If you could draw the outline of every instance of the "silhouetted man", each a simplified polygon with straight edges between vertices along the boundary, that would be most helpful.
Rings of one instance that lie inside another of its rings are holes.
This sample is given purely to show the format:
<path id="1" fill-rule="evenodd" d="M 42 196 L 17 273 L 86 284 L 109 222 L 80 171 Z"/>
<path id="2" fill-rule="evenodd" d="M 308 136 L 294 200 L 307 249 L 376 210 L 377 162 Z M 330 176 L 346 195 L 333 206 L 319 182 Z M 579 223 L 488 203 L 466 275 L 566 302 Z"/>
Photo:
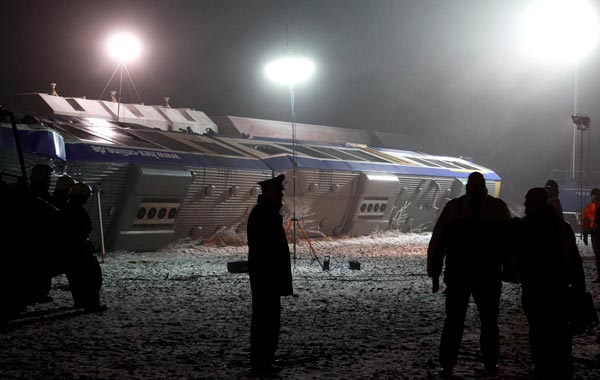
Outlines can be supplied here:
<path id="1" fill-rule="evenodd" d="M 544 188 L 533 188 L 526 193 L 525 208 L 526 216 L 519 221 L 519 246 L 518 264 L 522 290 L 522 304 L 529 323 L 529 332 L 530 346 L 535 376 L 540 379 L 572 379 L 571 346 L 571 336 L 569 331 L 568 304 L 570 286 L 574 293 L 585 291 L 585 283 L 581 261 L 573 232 L 569 224 L 556 215 L 555 210 L 548 202 L 548 194 Z"/>
<path id="2" fill-rule="evenodd" d="M 563 209 L 559 197 L 559 188 L 558 184 L 555 180 L 549 179 L 545 185 L 545 189 L 548 194 L 548 203 L 554 208 L 556 215 L 563 219 L 564 219 Z"/>
<path id="3" fill-rule="evenodd" d="M 592 282 L 596 283 L 600 283 L 600 189 L 594 188 L 591 192 L 591 203 L 586 206 L 583 225 L 584 241 L 585 245 L 588 245 L 588 235 L 590 235 L 594 254 L 597 273 L 597 278 Z"/>
<path id="4" fill-rule="evenodd" d="M 49 295 L 51 284 L 52 272 L 51 268 L 56 252 L 55 236 L 58 230 L 59 217 L 58 211 L 52 204 L 52 199 L 49 190 L 53 170 L 51 166 L 44 164 L 38 164 L 31 169 L 30 176 L 29 196 L 22 212 L 28 224 L 27 236 L 23 240 L 26 260 L 24 269 L 30 279 L 26 280 L 25 292 L 30 294 L 28 302 L 51 302 L 52 298 Z"/>
<path id="5" fill-rule="evenodd" d="M 51 203 L 52 197 L 49 192 L 51 181 L 51 174 L 54 172 L 51 166 L 44 164 L 39 164 L 34 166 L 31 170 L 30 177 L 30 191 L 32 195 L 47 202 Z"/>
<path id="6" fill-rule="evenodd" d="M 61 210 L 65 207 L 71 187 L 75 184 L 75 180 L 70 176 L 66 174 L 64 174 L 57 179 L 55 187 L 53 191 L 52 198 L 52 203 L 57 209 Z"/>
<path id="7" fill-rule="evenodd" d="M 70 284 L 75 308 L 84 308 L 87 312 L 102 311 L 107 308 L 100 303 L 100 291 L 103 280 L 101 269 L 94 253 L 94 248 L 89 238 L 92 228 L 90 216 L 84 207 L 92 192 L 91 188 L 82 181 L 71 186 L 67 203 L 62 211 L 65 227 L 63 232 L 66 249 L 66 274 Z"/>
<path id="8" fill-rule="evenodd" d="M 442 378 L 449 378 L 457 361 L 458 352 L 463 335 L 464 323 L 469 301 L 472 294 L 478 308 L 481 325 L 480 341 L 485 371 L 498 372 L 499 343 L 498 318 L 501 287 L 502 251 L 500 247 L 510 219 L 510 213 L 505 203 L 501 200 L 488 195 L 484 177 L 480 172 L 474 172 L 469 175 L 466 187 L 466 194 L 449 202 L 443 210 L 434 228 L 428 249 L 427 264 L 428 275 L 432 278 L 434 294 L 439 290 L 439 279 L 445 259 L 446 313 L 439 354 L 441 368 L 439 373 Z"/>
<path id="9" fill-rule="evenodd" d="M 280 297 L 293 294 L 289 249 L 287 239 L 283 226 L 283 221 L 280 212 L 282 206 L 284 174 L 274 178 L 260 182 L 262 193 L 258 198 L 257 204 L 251 212 L 249 216 L 247 229 L 249 252 L 248 260 L 252 299 L 251 346 L 251 359 L 252 371 L 258 374 L 275 372 L 281 369 L 274 361 L 274 356 L 278 343 L 280 324 Z"/>

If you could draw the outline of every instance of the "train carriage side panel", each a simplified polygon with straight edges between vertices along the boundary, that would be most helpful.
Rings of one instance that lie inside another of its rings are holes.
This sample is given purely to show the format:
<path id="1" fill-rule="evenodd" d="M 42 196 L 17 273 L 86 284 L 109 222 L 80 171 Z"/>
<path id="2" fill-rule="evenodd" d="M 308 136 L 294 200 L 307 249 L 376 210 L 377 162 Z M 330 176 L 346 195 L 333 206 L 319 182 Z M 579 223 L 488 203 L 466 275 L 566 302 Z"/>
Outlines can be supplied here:
<path id="1" fill-rule="evenodd" d="M 191 180 L 190 189 L 183 202 L 181 212 L 175 228 L 177 237 L 207 238 L 224 229 L 230 228 L 244 232 L 250 210 L 255 205 L 260 189 L 257 182 L 271 177 L 271 171 L 266 169 L 256 170 L 223 166 L 219 167 L 196 167 L 190 166 Z"/>

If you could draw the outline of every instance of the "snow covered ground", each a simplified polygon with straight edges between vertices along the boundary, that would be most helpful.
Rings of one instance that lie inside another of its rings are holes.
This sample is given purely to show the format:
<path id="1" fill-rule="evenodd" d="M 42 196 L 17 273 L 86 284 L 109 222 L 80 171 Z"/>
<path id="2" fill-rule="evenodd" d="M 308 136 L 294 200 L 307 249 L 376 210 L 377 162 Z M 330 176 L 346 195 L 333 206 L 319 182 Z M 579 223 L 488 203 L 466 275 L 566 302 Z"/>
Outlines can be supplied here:
<path id="1" fill-rule="evenodd" d="M 245 377 L 249 368 L 249 335 L 251 303 L 248 275 L 227 273 L 226 262 L 246 259 L 246 247 L 223 247 L 200 245 L 192 241 L 184 241 L 158 253 L 111 253 L 102 267 L 105 279 L 103 298 L 109 309 L 103 313 L 87 314 L 71 309 L 71 298 L 65 277 L 56 278 L 51 294 L 53 303 L 32 306 L 15 320 L 0 324 L 0 379 L 236 379 Z M 331 256 L 331 271 L 322 272 L 302 241 L 298 246 L 299 259 L 293 271 L 296 297 L 283 298 L 282 327 L 279 355 L 286 367 L 275 379 L 433 379 L 437 377 L 437 351 L 444 315 L 444 299 L 441 293 L 431 294 L 429 281 L 425 273 L 425 255 L 429 234 L 400 235 L 389 233 L 370 237 L 313 240 L 319 256 Z M 529 356 L 526 319 L 521 311 L 518 285 L 504 284 L 501 306 L 501 371 L 497 379 L 528 379 Z M 472 379 L 485 377 L 479 361 L 478 324 L 475 306 L 470 305 L 459 363 L 455 370 L 457 378 Z M 600 379 L 600 347 L 595 342 L 596 335 L 575 337 L 573 344 L 577 379 Z M 600 302 L 600 287 L 589 282 L 594 279 L 592 254 L 589 248 L 581 246 L 588 282 L 597 306 Z M 360 261 L 361 270 L 349 270 L 348 260 Z"/>

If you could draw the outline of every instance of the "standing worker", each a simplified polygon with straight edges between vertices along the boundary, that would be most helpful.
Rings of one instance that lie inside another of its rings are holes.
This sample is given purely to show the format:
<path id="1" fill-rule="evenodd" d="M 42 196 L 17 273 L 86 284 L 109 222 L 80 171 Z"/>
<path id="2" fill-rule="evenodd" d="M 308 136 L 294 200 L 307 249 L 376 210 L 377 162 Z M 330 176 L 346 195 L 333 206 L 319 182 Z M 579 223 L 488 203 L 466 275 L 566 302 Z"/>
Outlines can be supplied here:
<path id="1" fill-rule="evenodd" d="M 556 215 L 563 219 L 564 219 L 563 209 L 559 197 L 559 188 L 558 184 L 555 180 L 549 179 L 545 185 L 545 189 L 548 195 L 548 203 L 554 208 Z"/>
<path id="2" fill-rule="evenodd" d="M 62 210 L 65 206 L 67 202 L 69 193 L 71 188 L 75 183 L 75 181 L 72 177 L 67 174 L 63 174 L 62 176 L 57 179 L 55 187 L 53 191 L 52 198 L 52 203 L 57 209 Z"/>
<path id="3" fill-rule="evenodd" d="M 522 290 L 522 305 L 528 320 L 530 347 L 535 378 L 542 380 L 567 380 L 572 378 L 573 370 L 571 354 L 572 346 L 569 324 L 570 298 L 585 292 L 585 278 L 574 234 L 569 224 L 556 215 L 555 210 L 548 202 L 548 195 L 544 188 L 534 188 L 527 191 L 525 203 L 526 216 L 519 221 L 518 244 L 518 264 Z"/>
<path id="4" fill-rule="evenodd" d="M 600 283 L 600 189 L 594 188 L 591 192 L 591 203 L 587 205 L 584 214 L 583 226 L 584 244 L 588 246 L 588 234 L 591 238 L 593 251 L 594 252 L 597 274 L 597 278 L 592 282 L 596 283 Z"/>
<path id="5" fill-rule="evenodd" d="M 248 220 L 247 231 L 249 251 L 248 260 L 252 299 L 251 344 L 250 352 L 252 372 L 256 374 L 265 374 L 277 372 L 282 369 L 274 359 L 274 355 L 277 349 L 280 325 L 281 296 L 288 296 L 293 294 L 290 255 L 287 238 L 283 226 L 283 219 L 280 213 L 284 189 L 283 185 L 284 175 L 280 175 L 274 178 L 259 182 L 262 193 L 258 197 L 257 204 L 250 213 Z"/>
<path id="6" fill-rule="evenodd" d="M 103 280 L 101 269 L 94 252 L 94 248 L 89 238 L 92 228 L 90 216 L 84 207 L 92 192 L 91 187 L 81 181 L 71 187 L 67 203 L 62 211 L 65 225 L 64 238 L 67 246 L 66 259 L 66 274 L 71 288 L 75 308 L 82 308 L 89 312 L 103 311 L 107 306 L 100 304 L 100 291 Z"/>
<path id="7" fill-rule="evenodd" d="M 461 343 L 469 300 L 472 294 L 478 309 L 481 326 L 480 342 L 485 372 L 498 373 L 499 341 L 498 316 L 501 291 L 502 250 L 500 242 L 506 241 L 505 235 L 510 219 L 510 213 L 505 203 L 501 200 L 488 195 L 484 177 L 480 172 L 474 172 L 469 175 L 466 187 L 466 194 L 449 202 L 443 210 L 434 228 L 427 252 L 427 271 L 432 280 L 432 290 L 435 294 L 439 289 L 439 281 L 445 257 L 446 314 L 439 352 L 440 367 L 439 375 L 443 378 L 451 378 L 453 369 L 457 362 L 458 352 Z"/>
<path id="8" fill-rule="evenodd" d="M 52 266 L 55 261 L 57 246 L 55 237 L 59 227 L 59 213 L 52 203 L 52 197 L 49 192 L 53 168 L 46 164 L 37 164 L 31 169 L 30 178 L 29 194 L 28 199 L 22 210 L 23 216 L 27 222 L 27 232 L 23 238 L 24 248 L 24 263 L 20 267 L 25 269 L 25 278 L 29 278 L 24 287 L 31 297 L 30 302 L 46 303 L 53 301 L 49 295 L 53 273 Z"/>

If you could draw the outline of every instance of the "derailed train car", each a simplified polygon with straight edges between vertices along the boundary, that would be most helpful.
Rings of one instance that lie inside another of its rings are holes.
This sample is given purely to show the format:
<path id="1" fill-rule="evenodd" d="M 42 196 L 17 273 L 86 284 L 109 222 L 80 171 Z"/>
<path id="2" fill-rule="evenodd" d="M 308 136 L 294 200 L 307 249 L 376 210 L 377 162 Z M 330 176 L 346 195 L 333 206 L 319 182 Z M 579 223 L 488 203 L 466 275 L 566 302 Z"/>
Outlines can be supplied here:
<path id="1" fill-rule="evenodd" d="M 259 193 L 258 181 L 283 173 L 287 175 L 284 214 L 290 215 L 295 150 L 297 169 L 296 202 L 297 216 L 313 231 L 327 235 L 362 235 L 385 229 L 429 230 L 446 202 L 462 193 L 468 174 L 476 170 L 484 174 L 491 194 L 499 194 L 500 178 L 491 170 L 458 158 L 434 156 L 410 151 L 370 148 L 358 138 L 346 136 L 349 143 L 300 140 L 294 145 L 291 140 L 273 133 L 270 137 L 227 132 L 227 128 L 220 132 L 218 124 L 199 111 L 155 106 L 131 105 L 30 93 L 16 108 L 23 112 L 17 115 L 19 132 L 28 168 L 43 161 L 56 168 L 55 179 L 63 172 L 91 185 L 96 191 L 94 201 L 87 206 L 95 224 L 92 238 L 97 248 L 105 243 L 108 250 L 156 250 L 180 238 L 207 238 L 225 229 L 245 230 L 246 219 Z M 265 130 L 277 128 L 276 121 L 253 121 Z M 321 126 L 325 130 L 344 138 L 344 130 Z M 3 125 L 3 134 L 10 126 Z"/>

